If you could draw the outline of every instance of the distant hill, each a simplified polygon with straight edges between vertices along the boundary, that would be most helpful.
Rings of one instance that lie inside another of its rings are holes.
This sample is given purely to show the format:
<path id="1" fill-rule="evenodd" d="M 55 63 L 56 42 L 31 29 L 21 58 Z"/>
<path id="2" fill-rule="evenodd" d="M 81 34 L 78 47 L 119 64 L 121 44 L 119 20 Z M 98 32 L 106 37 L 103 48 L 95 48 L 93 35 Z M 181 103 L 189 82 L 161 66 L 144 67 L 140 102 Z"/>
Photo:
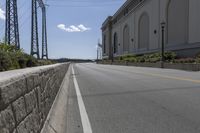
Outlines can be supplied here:
<path id="1" fill-rule="evenodd" d="M 78 63 L 90 62 L 94 62 L 94 60 L 86 59 L 73 59 L 65 58 L 62 58 L 58 59 L 52 59 L 50 60 L 55 61 L 59 63 L 70 62 L 77 62 L 75 63 L 79 62 Z"/>

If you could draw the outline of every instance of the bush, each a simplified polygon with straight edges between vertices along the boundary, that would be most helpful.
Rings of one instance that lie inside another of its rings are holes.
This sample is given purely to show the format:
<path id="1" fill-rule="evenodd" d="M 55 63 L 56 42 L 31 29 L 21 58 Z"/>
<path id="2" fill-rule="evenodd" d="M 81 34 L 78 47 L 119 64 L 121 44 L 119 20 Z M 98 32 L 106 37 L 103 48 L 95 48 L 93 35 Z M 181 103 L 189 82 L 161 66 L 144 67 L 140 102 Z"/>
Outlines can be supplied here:
<path id="1" fill-rule="evenodd" d="M 23 55 L 26 57 L 26 66 L 29 67 L 34 67 L 38 65 L 38 60 L 34 57 L 30 55 L 26 54 Z"/>
<path id="2" fill-rule="evenodd" d="M 146 62 L 155 63 L 160 61 L 161 59 L 161 53 L 154 53 L 152 54 L 148 54 L 136 56 L 137 55 L 131 55 L 131 54 L 118 57 L 114 58 L 117 60 L 132 62 L 139 62 L 141 63 Z M 164 56 L 166 61 L 168 61 L 169 62 L 174 60 L 175 58 L 176 60 L 177 55 L 173 52 L 165 52 Z"/>
<path id="3" fill-rule="evenodd" d="M 176 59 L 172 62 L 177 63 L 195 63 L 196 61 L 196 59 L 192 58 L 179 58 L 181 59 Z"/>
<path id="4" fill-rule="evenodd" d="M 140 56 L 136 58 L 136 61 L 140 63 L 144 63 L 145 61 L 145 60 L 144 56 Z"/>
<path id="5" fill-rule="evenodd" d="M 175 60 L 177 57 L 176 53 L 172 52 L 165 52 L 165 60 L 170 62 L 171 61 Z"/>
<path id="6" fill-rule="evenodd" d="M 55 63 L 49 60 L 38 60 L 38 64 L 39 66 L 46 65 L 54 64 Z"/>
<path id="7" fill-rule="evenodd" d="M 6 52 L 15 52 L 16 51 L 15 46 L 11 45 L 7 45 L 2 43 L 0 43 L 0 50 Z"/>
<path id="8" fill-rule="evenodd" d="M 12 61 L 9 57 L 9 55 L 5 52 L 0 50 L 0 71 L 5 71 L 10 69 L 12 65 Z"/>
<path id="9" fill-rule="evenodd" d="M 45 65 L 53 64 L 53 62 L 49 60 L 41 60 L 39 61 L 34 57 L 23 52 L 23 50 L 16 50 L 14 46 L 4 45 L 5 44 L 0 44 L 0 71 L 4 71 L 9 70 L 23 68 L 28 67 L 32 67 L 36 66 Z"/>
<path id="10" fill-rule="evenodd" d="M 12 61 L 12 65 L 10 69 L 19 69 L 20 67 L 17 57 L 16 52 L 7 52 L 9 56 L 9 57 L 11 60 Z"/>

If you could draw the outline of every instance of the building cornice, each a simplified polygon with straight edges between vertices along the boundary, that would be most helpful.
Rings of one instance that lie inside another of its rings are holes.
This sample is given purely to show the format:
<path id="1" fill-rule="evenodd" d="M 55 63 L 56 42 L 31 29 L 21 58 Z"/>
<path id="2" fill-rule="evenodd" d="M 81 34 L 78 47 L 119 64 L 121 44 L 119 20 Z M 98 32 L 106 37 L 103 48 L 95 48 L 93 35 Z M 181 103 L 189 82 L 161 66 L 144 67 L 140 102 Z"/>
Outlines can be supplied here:
<path id="1" fill-rule="evenodd" d="M 113 24 L 118 23 L 116 22 L 120 20 L 125 16 L 126 16 L 133 10 L 139 6 L 137 5 L 139 5 L 145 1 L 146 0 L 127 0 L 117 11 L 117 12 L 112 16 L 107 17 L 107 18 L 103 23 L 101 29 L 103 30 L 107 29 L 106 28 L 110 23 L 111 21 Z"/>
<path id="2" fill-rule="evenodd" d="M 110 26 L 110 24 L 112 21 L 112 16 L 108 16 L 107 18 L 103 23 L 101 29 L 104 31 L 109 24 Z"/>

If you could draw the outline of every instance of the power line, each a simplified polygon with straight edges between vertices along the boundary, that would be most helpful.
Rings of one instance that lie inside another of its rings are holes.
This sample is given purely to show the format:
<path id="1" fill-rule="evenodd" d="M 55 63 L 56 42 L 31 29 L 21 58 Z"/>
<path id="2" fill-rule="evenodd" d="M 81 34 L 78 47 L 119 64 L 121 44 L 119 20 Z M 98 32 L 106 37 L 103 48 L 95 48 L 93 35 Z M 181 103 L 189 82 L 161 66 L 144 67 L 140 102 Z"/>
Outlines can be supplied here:
<path id="1" fill-rule="evenodd" d="M 83 7 L 87 7 L 85 8 L 90 7 L 102 7 L 111 6 L 115 6 L 119 4 L 100 4 L 96 5 L 98 4 L 94 5 L 76 5 L 70 4 L 72 5 L 67 4 L 63 5 L 64 4 L 60 5 L 62 4 L 50 4 L 50 6 L 59 7 L 81 7 L 79 8 Z"/>
<path id="2" fill-rule="evenodd" d="M 122 2 L 124 1 L 122 0 L 113 0 L 101 1 L 103 0 L 99 1 L 95 0 L 91 1 L 87 0 L 82 1 L 78 0 L 70 0 L 72 1 L 68 0 L 47 0 L 51 3 L 52 2 L 56 2 L 56 3 L 60 2 L 63 4 L 50 4 L 50 6 L 63 7 L 98 7 L 113 6 L 117 5 Z M 66 2 L 64 5 L 63 2 Z"/>
<path id="3" fill-rule="evenodd" d="M 109 2 L 109 1 L 113 2 L 118 1 L 124 1 L 122 0 L 103 0 L 105 1 L 99 0 L 45 0 L 48 1 L 58 1 L 71 2 Z"/>

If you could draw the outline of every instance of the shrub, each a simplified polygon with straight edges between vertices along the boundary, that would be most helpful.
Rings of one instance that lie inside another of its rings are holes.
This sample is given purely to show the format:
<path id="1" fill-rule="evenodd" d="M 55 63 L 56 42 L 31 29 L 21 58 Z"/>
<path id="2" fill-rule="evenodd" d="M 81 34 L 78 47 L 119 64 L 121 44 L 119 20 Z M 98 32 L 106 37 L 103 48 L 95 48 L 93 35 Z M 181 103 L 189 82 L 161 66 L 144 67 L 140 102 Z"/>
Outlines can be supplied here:
<path id="1" fill-rule="evenodd" d="M 116 57 L 115 56 L 115 60 L 123 61 L 134 62 L 139 62 L 141 63 L 146 62 L 155 63 L 160 61 L 161 59 L 161 53 L 159 52 L 155 53 L 142 55 L 136 55 L 130 54 L 122 56 Z M 166 52 L 164 53 L 165 61 L 169 62 L 173 62 L 173 59 L 174 61 L 177 57 L 177 55 L 173 52 Z"/>
<path id="2" fill-rule="evenodd" d="M 10 58 L 9 59 L 9 55 L 5 52 L 1 50 L 0 51 L 0 71 L 5 71 L 10 69 L 12 65 L 12 62 Z"/>
<path id="3" fill-rule="evenodd" d="M 145 61 L 145 60 L 144 56 L 140 56 L 136 58 L 136 61 L 140 63 L 144 63 Z"/>
<path id="4" fill-rule="evenodd" d="M 7 54 L 8 54 L 11 61 L 12 65 L 10 69 L 19 69 L 20 67 L 17 57 L 16 52 L 7 52 Z"/>
<path id="5" fill-rule="evenodd" d="M 196 59 L 192 58 L 179 58 L 181 59 L 176 59 L 172 62 L 177 63 L 195 63 L 196 61 Z"/>
<path id="6" fill-rule="evenodd" d="M 0 71 L 4 71 L 9 70 L 23 68 L 28 67 L 32 67 L 42 65 L 48 65 L 53 63 L 52 61 L 48 60 L 43 60 L 39 62 L 36 58 L 23 52 L 23 50 L 16 50 L 14 46 L 7 45 L 1 44 L 0 45 Z"/>
<path id="7" fill-rule="evenodd" d="M 177 57 L 176 53 L 172 52 L 165 52 L 165 60 L 168 61 L 172 61 L 176 59 Z"/>
<path id="8" fill-rule="evenodd" d="M 38 60 L 38 64 L 39 66 L 46 65 L 55 64 L 50 60 Z"/>
<path id="9" fill-rule="evenodd" d="M 33 67 L 38 65 L 38 63 L 37 59 L 33 56 L 26 54 L 24 54 L 24 55 L 26 59 L 26 66 L 29 67 Z"/>
<path id="10" fill-rule="evenodd" d="M 7 45 L 2 43 L 0 43 L 0 50 L 6 52 L 15 52 L 16 51 L 15 46 L 11 45 Z"/>

